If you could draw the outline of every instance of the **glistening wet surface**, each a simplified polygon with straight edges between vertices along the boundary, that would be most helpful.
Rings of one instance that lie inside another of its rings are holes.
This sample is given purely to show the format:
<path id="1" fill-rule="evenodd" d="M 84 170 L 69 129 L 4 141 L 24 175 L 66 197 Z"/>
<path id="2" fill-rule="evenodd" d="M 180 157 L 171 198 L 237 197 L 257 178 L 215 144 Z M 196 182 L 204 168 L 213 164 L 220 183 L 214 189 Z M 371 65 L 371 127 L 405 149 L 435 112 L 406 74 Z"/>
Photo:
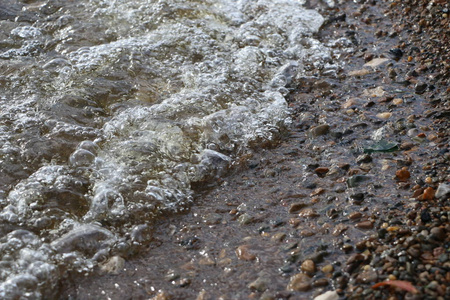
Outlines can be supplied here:
<path id="1" fill-rule="evenodd" d="M 430 89 L 422 84 L 431 76 L 419 62 L 416 48 L 405 43 L 405 34 L 392 28 L 379 4 L 371 3 L 346 5 L 345 13 L 336 8 L 329 13 L 320 35 L 321 40 L 332 40 L 328 46 L 337 48 L 333 58 L 342 64 L 335 74 L 312 68 L 294 81 L 297 88 L 288 101 L 293 117 L 292 126 L 275 149 L 258 150 L 245 157 L 230 176 L 216 179 L 217 188 L 204 192 L 207 186 L 199 184 L 196 190 L 199 194 L 189 213 L 169 216 L 155 226 L 149 247 L 134 258 L 123 261 L 117 257 L 101 263 L 93 277 L 72 276 L 65 283 L 66 295 L 74 298 L 149 299 L 308 299 L 328 291 L 333 291 L 329 299 L 345 298 L 354 299 L 433 299 L 446 293 L 434 290 L 417 278 L 427 276 L 434 272 L 441 285 L 446 282 L 448 259 L 445 253 L 448 242 L 448 194 L 434 197 L 434 190 L 448 182 L 448 139 L 445 135 L 445 116 L 434 103 L 448 104 L 447 86 L 439 85 L 437 78 Z M 420 295 L 392 289 L 382 291 L 370 288 L 377 282 L 397 279 L 422 285 Z M 442 234 L 438 239 L 426 233 L 433 230 Z M 431 73 L 435 79 L 440 68 Z M 433 217 L 435 229 L 429 227 Z"/>

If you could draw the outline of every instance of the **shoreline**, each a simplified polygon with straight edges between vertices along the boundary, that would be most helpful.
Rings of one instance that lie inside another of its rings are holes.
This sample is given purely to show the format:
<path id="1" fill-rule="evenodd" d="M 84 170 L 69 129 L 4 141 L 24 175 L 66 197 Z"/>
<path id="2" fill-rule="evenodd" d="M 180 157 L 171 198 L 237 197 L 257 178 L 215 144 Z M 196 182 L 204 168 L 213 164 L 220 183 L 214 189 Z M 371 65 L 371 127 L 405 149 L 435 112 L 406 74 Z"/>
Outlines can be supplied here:
<path id="1" fill-rule="evenodd" d="M 350 3 L 331 9 L 325 7 L 318 1 L 309 1 L 328 19 L 319 35 L 323 41 L 329 37 L 340 38 L 341 57 L 336 57 L 343 67 L 337 74 L 325 74 L 312 66 L 306 75 L 291 85 L 296 87 L 288 101 L 293 113 L 293 127 L 276 148 L 258 151 L 215 188 L 200 196 L 187 214 L 173 216 L 158 223 L 148 250 L 120 264 L 107 262 L 99 268 L 95 277 L 70 275 L 61 286 L 62 297 L 74 299 L 126 299 L 308 299 L 330 291 L 342 299 L 444 299 L 450 296 L 450 268 L 449 179 L 448 122 L 450 98 L 449 13 L 444 11 L 445 1 L 410 1 Z M 410 282 L 417 291 L 382 287 L 371 287 L 385 280 Z"/>

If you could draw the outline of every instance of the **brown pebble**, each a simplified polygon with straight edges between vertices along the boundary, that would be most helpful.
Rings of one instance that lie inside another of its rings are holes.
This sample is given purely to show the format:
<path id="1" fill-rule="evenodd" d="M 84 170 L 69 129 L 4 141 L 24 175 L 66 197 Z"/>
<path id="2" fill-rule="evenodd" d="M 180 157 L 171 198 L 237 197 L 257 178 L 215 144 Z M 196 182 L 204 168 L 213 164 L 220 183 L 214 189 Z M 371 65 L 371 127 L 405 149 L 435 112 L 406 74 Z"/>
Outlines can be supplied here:
<path id="1" fill-rule="evenodd" d="M 400 146 L 401 149 L 404 150 L 409 150 L 413 148 L 414 147 L 414 143 L 408 142 L 403 142 Z"/>
<path id="2" fill-rule="evenodd" d="M 434 198 L 435 194 L 435 190 L 433 188 L 429 187 L 425 189 L 422 195 L 419 196 L 419 200 L 432 200 Z"/>
<path id="3" fill-rule="evenodd" d="M 355 226 L 360 229 L 372 229 L 373 227 L 373 223 L 370 221 L 364 221 L 357 223 Z"/>
<path id="4" fill-rule="evenodd" d="M 326 274 L 332 273 L 334 270 L 334 269 L 333 265 L 329 264 L 327 266 L 326 264 L 323 268 L 322 266 L 322 272 Z"/>
<path id="5" fill-rule="evenodd" d="M 332 234 L 334 236 L 338 236 L 348 229 L 348 226 L 342 223 L 341 223 L 337 225 L 336 226 L 333 231 Z"/>
<path id="6" fill-rule="evenodd" d="M 416 189 L 413 194 L 413 197 L 416 198 L 417 198 L 422 195 L 424 190 L 423 188 L 418 188 L 420 189 Z"/>
<path id="7" fill-rule="evenodd" d="M 308 275 L 301 273 L 295 275 L 290 278 L 290 281 L 287 287 L 287 290 L 292 291 L 303 291 L 301 292 L 309 291 L 311 288 L 311 279 Z"/>
<path id="8" fill-rule="evenodd" d="M 364 60 L 367 62 L 372 60 L 374 58 L 374 54 L 370 53 L 366 53 L 364 56 Z"/>
<path id="9" fill-rule="evenodd" d="M 289 224 L 293 227 L 297 227 L 300 223 L 300 219 L 296 218 L 293 218 L 289 219 Z"/>
<path id="10" fill-rule="evenodd" d="M 314 218 L 319 216 L 319 215 L 315 210 L 310 208 L 306 208 L 299 213 L 299 217 Z"/>
<path id="11" fill-rule="evenodd" d="M 320 287 L 327 286 L 329 283 L 328 279 L 324 278 L 321 278 L 316 280 L 312 283 L 313 288 L 314 287 Z"/>
<path id="12" fill-rule="evenodd" d="M 301 270 L 308 273 L 312 273 L 312 274 L 316 272 L 316 268 L 315 264 L 312 260 L 308 259 L 309 260 L 305 260 L 301 265 Z"/>
<path id="13" fill-rule="evenodd" d="M 351 220 L 355 220 L 359 219 L 364 215 L 360 212 L 353 212 L 349 214 L 349 219 Z"/>
<path id="14" fill-rule="evenodd" d="M 319 195 L 324 193 L 325 191 L 326 190 L 322 188 L 318 188 L 314 190 L 310 195 L 311 197 Z"/>
<path id="15" fill-rule="evenodd" d="M 430 230 L 431 237 L 432 237 L 436 240 L 441 241 L 445 240 L 446 236 L 445 230 L 443 228 L 437 227 L 435 227 Z"/>
<path id="16" fill-rule="evenodd" d="M 315 234 L 315 232 L 308 230 L 303 230 L 300 232 L 300 236 L 304 237 L 308 237 L 316 235 Z"/>
<path id="17" fill-rule="evenodd" d="M 238 259 L 243 260 L 249 261 L 257 259 L 256 258 L 256 256 L 252 253 L 250 252 L 249 247 L 248 245 L 240 245 L 236 250 L 236 254 L 238 258 Z"/>
<path id="18" fill-rule="evenodd" d="M 308 205 L 305 203 L 297 202 L 299 203 L 295 203 L 291 204 L 290 208 L 289 209 L 289 213 L 293 213 L 297 212 L 302 209 L 306 207 Z"/>
<path id="19" fill-rule="evenodd" d="M 316 137 L 327 134 L 329 132 L 330 126 L 327 124 L 323 124 L 312 128 L 309 132 L 310 137 Z"/>
<path id="20" fill-rule="evenodd" d="M 172 298 L 170 295 L 163 291 L 159 291 L 157 295 L 149 299 L 152 300 L 168 300 Z"/>
<path id="21" fill-rule="evenodd" d="M 407 167 L 404 167 L 396 171 L 396 175 L 397 179 L 401 181 L 405 181 L 410 178 L 410 172 L 409 172 Z"/>
<path id="22" fill-rule="evenodd" d="M 382 112 L 384 113 L 380 113 L 376 115 L 378 117 L 376 118 L 385 119 L 389 119 L 392 115 L 392 113 L 388 112 Z"/>
<path id="23" fill-rule="evenodd" d="M 315 171 L 318 175 L 325 175 L 329 170 L 329 168 L 325 167 L 318 167 L 320 168 L 316 168 Z"/>

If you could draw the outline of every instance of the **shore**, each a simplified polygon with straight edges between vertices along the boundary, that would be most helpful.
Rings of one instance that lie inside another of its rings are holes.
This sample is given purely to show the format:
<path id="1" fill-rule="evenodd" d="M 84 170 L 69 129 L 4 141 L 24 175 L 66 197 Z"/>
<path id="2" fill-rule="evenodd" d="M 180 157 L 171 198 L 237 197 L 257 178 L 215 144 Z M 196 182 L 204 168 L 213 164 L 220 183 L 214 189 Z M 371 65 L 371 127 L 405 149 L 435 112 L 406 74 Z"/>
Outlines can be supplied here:
<path id="1" fill-rule="evenodd" d="M 70 274 L 61 285 L 61 299 L 312 299 L 441 299 L 450 299 L 450 225 L 449 220 L 450 175 L 449 171 L 450 61 L 450 5 L 440 0 L 372 1 L 346 2 L 331 9 L 320 1 L 310 0 L 309 4 L 327 18 L 319 37 L 323 42 L 336 41 L 331 47 L 336 50 L 335 62 L 340 62 L 340 70 L 315 69 L 313 65 L 305 66 L 306 74 L 291 84 L 292 92 L 288 101 L 292 111 L 293 123 L 278 143 L 256 151 L 233 167 L 230 175 L 217 182 L 213 188 L 198 186 L 198 197 L 188 213 L 171 216 L 157 223 L 148 249 L 131 258 L 114 257 L 100 265 L 93 276 Z"/>

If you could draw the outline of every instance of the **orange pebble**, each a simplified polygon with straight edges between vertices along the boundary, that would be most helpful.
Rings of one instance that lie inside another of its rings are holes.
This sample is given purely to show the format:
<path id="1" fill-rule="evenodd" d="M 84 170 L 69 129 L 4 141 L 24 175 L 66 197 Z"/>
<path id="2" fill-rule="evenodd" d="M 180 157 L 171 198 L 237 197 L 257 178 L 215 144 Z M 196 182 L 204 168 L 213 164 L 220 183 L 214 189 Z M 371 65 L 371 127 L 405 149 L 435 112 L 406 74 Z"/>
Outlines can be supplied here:
<path id="1" fill-rule="evenodd" d="M 396 171 L 396 176 L 398 180 L 403 181 L 404 181 L 410 178 L 410 173 L 407 168 L 408 167 L 404 167 L 401 169 Z"/>
<path id="2" fill-rule="evenodd" d="M 422 195 L 422 200 L 432 200 L 434 198 L 435 194 L 435 190 L 433 188 L 429 187 L 425 189 L 423 194 Z"/>
<path id="3" fill-rule="evenodd" d="M 420 138 L 424 138 L 427 136 L 423 133 L 419 133 L 417 136 Z"/>

